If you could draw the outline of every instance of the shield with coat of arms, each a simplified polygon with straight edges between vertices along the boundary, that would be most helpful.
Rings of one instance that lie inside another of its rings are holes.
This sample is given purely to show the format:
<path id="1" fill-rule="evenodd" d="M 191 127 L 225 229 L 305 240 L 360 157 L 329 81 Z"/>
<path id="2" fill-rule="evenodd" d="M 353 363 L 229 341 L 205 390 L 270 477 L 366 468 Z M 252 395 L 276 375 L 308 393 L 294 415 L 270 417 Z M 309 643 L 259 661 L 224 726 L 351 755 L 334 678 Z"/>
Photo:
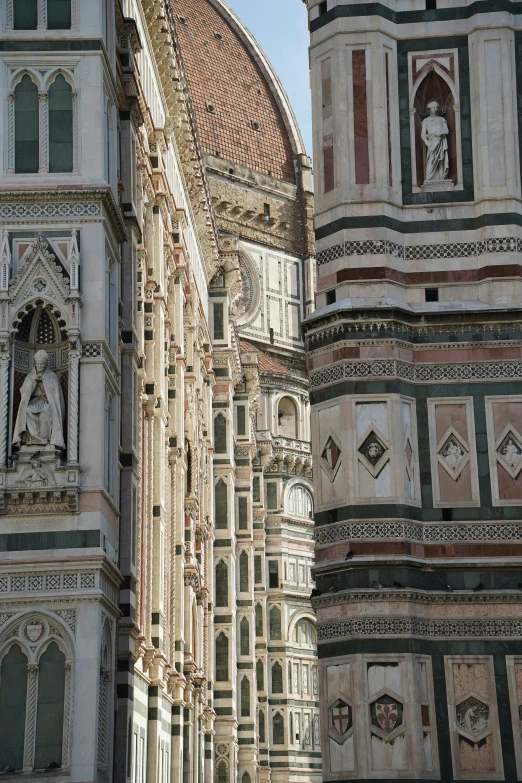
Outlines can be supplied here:
<path id="1" fill-rule="evenodd" d="M 398 718 L 398 707 L 397 703 L 376 703 L 375 707 L 376 709 L 376 717 L 380 727 L 385 733 L 389 734 L 396 726 Z"/>
<path id="2" fill-rule="evenodd" d="M 44 629 L 42 623 L 38 621 L 32 621 L 27 624 L 25 628 L 25 634 L 28 640 L 32 642 L 35 642 L 39 640 L 41 636 Z"/>
<path id="3" fill-rule="evenodd" d="M 331 711 L 333 728 L 334 727 L 340 735 L 344 735 L 350 727 L 351 716 L 349 706 L 341 702 L 334 706 Z"/>

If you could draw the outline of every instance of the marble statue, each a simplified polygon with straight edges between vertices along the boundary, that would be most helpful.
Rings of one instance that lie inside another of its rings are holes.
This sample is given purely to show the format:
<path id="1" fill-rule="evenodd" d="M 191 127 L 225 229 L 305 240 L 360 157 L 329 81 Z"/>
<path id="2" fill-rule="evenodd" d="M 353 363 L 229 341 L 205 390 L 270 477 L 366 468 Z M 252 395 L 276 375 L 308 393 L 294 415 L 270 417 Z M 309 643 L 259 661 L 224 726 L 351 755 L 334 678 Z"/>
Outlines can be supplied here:
<path id="1" fill-rule="evenodd" d="M 449 172 L 448 142 L 447 137 L 449 133 L 449 129 L 445 119 L 439 114 L 440 110 L 440 106 L 437 101 L 432 100 L 428 103 L 427 107 L 429 114 L 422 123 L 421 137 L 427 148 L 426 157 L 425 182 L 437 182 L 447 180 Z"/>
<path id="2" fill-rule="evenodd" d="M 34 356 L 34 368 L 26 377 L 21 388 L 21 399 L 15 426 L 13 438 L 13 445 L 32 445 L 45 446 L 50 445 L 59 448 L 65 448 L 63 434 L 64 406 L 64 400 L 58 376 L 49 367 L 49 354 L 44 350 L 39 350 Z"/>

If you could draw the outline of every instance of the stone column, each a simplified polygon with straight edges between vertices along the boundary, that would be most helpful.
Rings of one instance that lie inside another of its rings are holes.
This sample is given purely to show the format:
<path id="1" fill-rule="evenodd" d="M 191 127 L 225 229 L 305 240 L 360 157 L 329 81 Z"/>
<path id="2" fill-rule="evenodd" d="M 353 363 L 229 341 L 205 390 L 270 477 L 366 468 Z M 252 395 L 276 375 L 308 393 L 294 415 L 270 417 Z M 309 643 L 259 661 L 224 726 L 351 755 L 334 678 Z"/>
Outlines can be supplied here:
<path id="1" fill-rule="evenodd" d="M 73 130 L 73 173 L 77 173 L 79 170 L 79 129 L 78 106 L 78 94 L 77 90 L 72 90 Z M 72 6 L 74 6 L 74 0 L 72 0 Z"/>
<path id="2" fill-rule="evenodd" d="M 79 372 L 81 353 L 81 346 L 78 340 L 72 340 L 70 344 L 69 357 L 69 394 L 68 417 L 68 464 L 74 464 L 78 463 L 78 427 L 79 405 Z"/>
<path id="3" fill-rule="evenodd" d="M 70 766 L 70 747 L 71 721 L 72 681 L 72 662 L 66 660 L 65 667 L 64 709 L 63 728 L 62 764 L 64 768 Z"/>
<path id="4" fill-rule="evenodd" d="M 8 434 L 8 406 L 9 396 L 8 392 L 9 388 L 10 352 L 7 342 L 0 345 L 0 466 L 7 466 Z"/>
<path id="5" fill-rule="evenodd" d="M 8 126 L 8 173 L 14 173 L 15 169 L 15 107 L 14 100 L 15 96 L 13 91 L 9 91 L 7 95 Z"/>
<path id="6" fill-rule="evenodd" d="M 26 705 L 25 738 L 23 764 L 23 772 L 32 772 L 34 759 L 34 750 L 36 726 L 36 712 L 38 673 L 38 663 L 29 663 L 27 666 L 27 700 Z"/>
<path id="7" fill-rule="evenodd" d="M 48 156 L 48 92 L 44 90 L 39 90 L 39 127 L 40 131 L 39 154 L 39 173 L 47 173 L 49 165 Z"/>
<path id="8" fill-rule="evenodd" d="M 37 30 L 47 30 L 47 0 L 38 0 L 38 23 Z"/>

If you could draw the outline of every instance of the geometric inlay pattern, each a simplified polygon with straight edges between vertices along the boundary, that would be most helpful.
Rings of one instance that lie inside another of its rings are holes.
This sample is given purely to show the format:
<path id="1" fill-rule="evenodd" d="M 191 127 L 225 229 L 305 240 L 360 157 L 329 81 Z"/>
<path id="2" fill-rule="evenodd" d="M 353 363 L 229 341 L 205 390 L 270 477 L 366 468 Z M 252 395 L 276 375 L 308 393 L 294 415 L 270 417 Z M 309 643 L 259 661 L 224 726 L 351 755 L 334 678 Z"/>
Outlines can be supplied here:
<path id="1" fill-rule="evenodd" d="M 338 364 L 310 374 L 310 385 L 312 389 L 340 381 L 344 378 L 348 379 L 363 378 L 394 378 L 403 379 L 413 382 L 427 382 L 438 381 L 442 382 L 514 379 L 518 380 L 522 375 L 522 362 L 515 361 L 466 364 L 426 364 L 420 365 L 394 360 L 387 361 L 379 360 L 371 362 L 363 361 Z"/>
<path id="2" fill-rule="evenodd" d="M 519 639 L 522 634 L 522 620 L 434 620 L 419 618 L 372 618 L 351 619 L 320 623 L 317 629 L 319 642 L 335 639 L 349 638 L 354 636 L 367 637 L 381 636 L 386 637 L 393 636 L 406 637 L 460 639 L 495 638 Z"/>
<path id="3" fill-rule="evenodd" d="M 333 439 L 331 436 L 328 440 L 324 450 L 322 456 L 332 470 L 334 470 L 340 458 L 341 453 L 341 449 Z"/>
<path id="4" fill-rule="evenodd" d="M 473 257 L 489 253 L 513 253 L 522 251 L 522 240 L 514 237 L 500 237 L 473 242 L 406 246 L 386 240 L 362 240 L 348 241 L 340 243 L 317 253 L 316 262 L 319 267 L 338 258 L 356 255 L 385 255 L 404 260 L 427 260 L 432 259 Z"/>
<path id="5" fill-rule="evenodd" d="M 522 538 L 522 523 L 518 522 L 508 523 L 490 523 L 486 522 L 464 523 L 425 524 L 412 521 L 405 522 L 396 520 L 388 520 L 382 519 L 379 523 L 359 521 L 345 522 L 335 525 L 326 525 L 315 529 L 314 536 L 317 547 L 339 542 L 347 542 L 352 540 L 399 539 L 404 539 L 416 542 L 487 542 L 510 541 Z"/>
<path id="6" fill-rule="evenodd" d="M 334 434 L 330 432 L 327 437 L 326 443 L 321 455 L 321 466 L 331 481 L 333 481 L 341 463 L 341 458 L 342 450 Z"/>

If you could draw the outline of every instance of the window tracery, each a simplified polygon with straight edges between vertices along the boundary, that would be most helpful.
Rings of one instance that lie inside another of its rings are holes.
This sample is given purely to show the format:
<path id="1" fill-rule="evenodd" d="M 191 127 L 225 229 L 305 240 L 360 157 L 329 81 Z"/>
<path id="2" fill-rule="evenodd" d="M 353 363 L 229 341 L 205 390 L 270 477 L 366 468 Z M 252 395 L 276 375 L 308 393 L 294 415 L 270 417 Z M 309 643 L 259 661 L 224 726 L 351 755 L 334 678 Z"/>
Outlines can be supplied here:
<path id="1" fill-rule="evenodd" d="M 19 69 L 11 76 L 11 85 L 8 97 L 8 172 L 20 174 L 35 173 L 67 173 L 78 171 L 78 104 L 73 71 L 61 67 L 42 72 L 32 68 Z"/>
<path id="2" fill-rule="evenodd" d="M 72 677 L 73 655 L 69 636 L 56 618 L 40 614 L 31 614 L 6 625 L 0 638 L 0 724 L 2 728 L 2 741 L 0 745 L 0 762 L 18 771 L 30 772 L 50 767 L 65 769 L 69 766 L 69 745 L 71 726 Z M 4 742 L 4 727 L 8 727 L 6 738 Z"/>

